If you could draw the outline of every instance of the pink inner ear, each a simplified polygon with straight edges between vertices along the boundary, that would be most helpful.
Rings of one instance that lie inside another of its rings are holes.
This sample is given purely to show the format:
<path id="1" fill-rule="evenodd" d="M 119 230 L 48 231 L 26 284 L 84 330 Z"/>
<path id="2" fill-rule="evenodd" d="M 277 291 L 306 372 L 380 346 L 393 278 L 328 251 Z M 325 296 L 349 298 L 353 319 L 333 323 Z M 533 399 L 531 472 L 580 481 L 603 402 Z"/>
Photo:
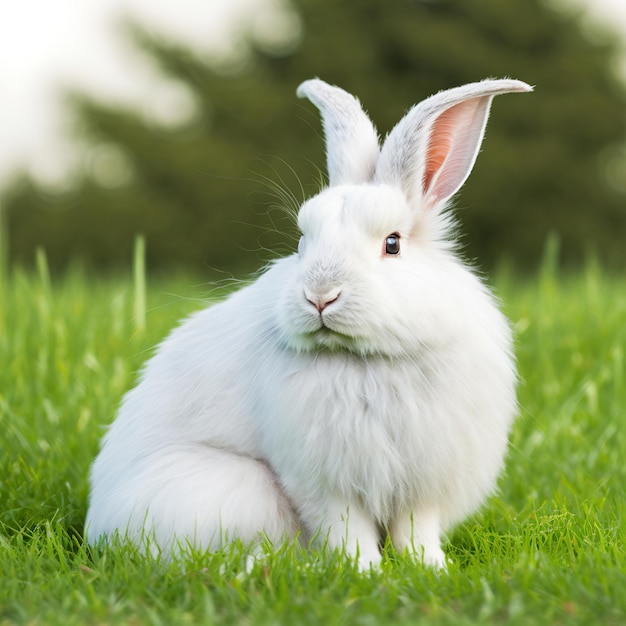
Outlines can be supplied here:
<path id="1" fill-rule="evenodd" d="M 426 192 L 430 187 L 434 176 L 439 170 L 443 164 L 450 150 L 453 140 L 455 109 L 461 105 L 457 105 L 445 111 L 435 120 L 431 132 L 426 161 L 423 183 L 423 188 Z"/>
<path id="2" fill-rule="evenodd" d="M 447 109 L 433 123 L 428 144 L 423 182 L 423 189 L 428 199 L 428 204 L 432 206 L 442 200 L 449 198 L 462 186 L 472 169 L 481 140 L 490 102 L 490 97 L 479 97 L 462 102 Z"/>

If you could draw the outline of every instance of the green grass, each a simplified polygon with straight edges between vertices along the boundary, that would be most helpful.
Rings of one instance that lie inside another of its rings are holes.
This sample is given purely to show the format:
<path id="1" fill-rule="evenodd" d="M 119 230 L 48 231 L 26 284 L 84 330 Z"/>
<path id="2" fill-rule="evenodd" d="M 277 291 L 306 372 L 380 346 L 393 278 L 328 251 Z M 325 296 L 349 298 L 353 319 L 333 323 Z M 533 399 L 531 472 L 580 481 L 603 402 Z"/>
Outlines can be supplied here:
<path id="1" fill-rule="evenodd" d="M 129 547 L 115 546 L 90 552 L 80 541 L 87 498 L 87 473 L 102 431 L 150 350 L 183 315 L 201 306 L 200 297 L 210 289 L 189 279 L 149 280 L 145 290 L 139 271 L 133 278 L 93 279 L 78 271 L 51 282 L 42 253 L 35 275 L 16 271 L 0 285 L 0 624 L 364 624 L 626 624 L 626 565 L 623 521 L 626 517 L 626 386 L 623 367 L 626 342 L 626 277 L 606 277 L 592 262 L 579 276 L 560 277 L 548 259 L 538 277 L 521 281 L 502 269 L 493 280 L 515 326 L 521 376 L 521 413 L 513 433 L 507 467 L 500 481 L 501 491 L 479 514 L 454 530 L 446 546 L 451 562 L 448 574 L 436 574 L 388 551 L 382 570 L 363 576 L 337 555 L 306 551 L 294 545 L 266 549 L 266 555 L 251 565 L 244 548 L 236 546 L 217 554 L 193 554 L 181 565 L 143 559 Z"/>

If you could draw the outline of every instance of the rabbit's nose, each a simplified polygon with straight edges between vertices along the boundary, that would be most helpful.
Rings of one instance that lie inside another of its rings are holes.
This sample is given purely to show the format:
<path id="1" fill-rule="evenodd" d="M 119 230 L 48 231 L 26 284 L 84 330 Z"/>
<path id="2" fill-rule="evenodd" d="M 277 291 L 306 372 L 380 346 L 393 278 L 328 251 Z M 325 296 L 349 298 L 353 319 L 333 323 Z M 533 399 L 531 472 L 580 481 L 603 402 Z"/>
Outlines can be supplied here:
<path id="1" fill-rule="evenodd" d="M 312 291 L 305 287 L 304 292 L 305 297 L 318 311 L 321 314 L 327 306 L 331 304 L 337 300 L 341 293 L 341 287 L 334 288 L 325 292 Z"/>

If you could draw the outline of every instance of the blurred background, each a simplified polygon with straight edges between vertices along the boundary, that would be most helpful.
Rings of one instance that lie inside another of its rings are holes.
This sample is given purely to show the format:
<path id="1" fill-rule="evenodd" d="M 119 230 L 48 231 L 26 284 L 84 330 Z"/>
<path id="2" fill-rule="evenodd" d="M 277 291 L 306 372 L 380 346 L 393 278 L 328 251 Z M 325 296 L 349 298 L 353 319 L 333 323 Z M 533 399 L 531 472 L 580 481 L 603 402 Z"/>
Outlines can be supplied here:
<path id="1" fill-rule="evenodd" d="M 105 272 L 129 268 L 135 235 L 146 235 L 148 264 L 152 271 L 184 268 L 208 274 L 246 274 L 274 255 L 294 249 L 295 227 L 284 207 L 293 207 L 318 190 L 324 178 L 324 149 L 318 112 L 294 95 L 300 81 L 316 75 L 357 95 L 384 136 L 411 105 L 436 91 L 487 77 L 515 77 L 535 85 L 535 94 L 497 98 L 477 168 L 455 202 L 466 256 L 488 269 L 504 259 L 522 272 L 537 268 L 548 233 L 559 234 L 562 264 L 573 268 L 596 254 L 608 268 L 622 269 L 626 256 L 626 1 L 616 0 L 362 0 L 353 3 L 330 0 L 116 0 L 25 0 L 0 2 L 0 243 L 5 262 L 27 266 L 34 262 L 36 248 L 44 248 L 53 271 L 63 271 L 74 263 Z"/>

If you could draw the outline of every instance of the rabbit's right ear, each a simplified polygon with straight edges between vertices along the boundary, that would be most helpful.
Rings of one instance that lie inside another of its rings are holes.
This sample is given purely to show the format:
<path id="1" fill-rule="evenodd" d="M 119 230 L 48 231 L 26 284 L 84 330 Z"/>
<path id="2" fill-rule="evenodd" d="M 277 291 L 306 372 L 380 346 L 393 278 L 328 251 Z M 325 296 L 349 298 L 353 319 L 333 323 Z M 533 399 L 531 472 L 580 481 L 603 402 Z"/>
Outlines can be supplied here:
<path id="1" fill-rule="evenodd" d="M 506 79 L 502 80 L 486 80 L 443 91 L 414 106 L 394 128 L 384 142 L 377 167 L 375 180 L 400 187 L 410 203 L 417 201 L 428 209 L 442 208 L 445 204 L 460 188 L 470 173 L 481 145 L 492 99 L 496 95 L 511 92 L 523 92 L 532 91 L 532 87 L 520 81 Z"/>
<path id="2" fill-rule="evenodd" d="M 304 82 L 297 89 L 297 96 L 308 98 L 321 112 L 326 140 L 327 164 L 330 185 L 357 184 L 368 182 L 372 179 L 380 151 L 377 131 L 367 115 L 363 110 L 358 99 L 340 88 L 330 85 L 319 79 L 312 79 Z"/>

